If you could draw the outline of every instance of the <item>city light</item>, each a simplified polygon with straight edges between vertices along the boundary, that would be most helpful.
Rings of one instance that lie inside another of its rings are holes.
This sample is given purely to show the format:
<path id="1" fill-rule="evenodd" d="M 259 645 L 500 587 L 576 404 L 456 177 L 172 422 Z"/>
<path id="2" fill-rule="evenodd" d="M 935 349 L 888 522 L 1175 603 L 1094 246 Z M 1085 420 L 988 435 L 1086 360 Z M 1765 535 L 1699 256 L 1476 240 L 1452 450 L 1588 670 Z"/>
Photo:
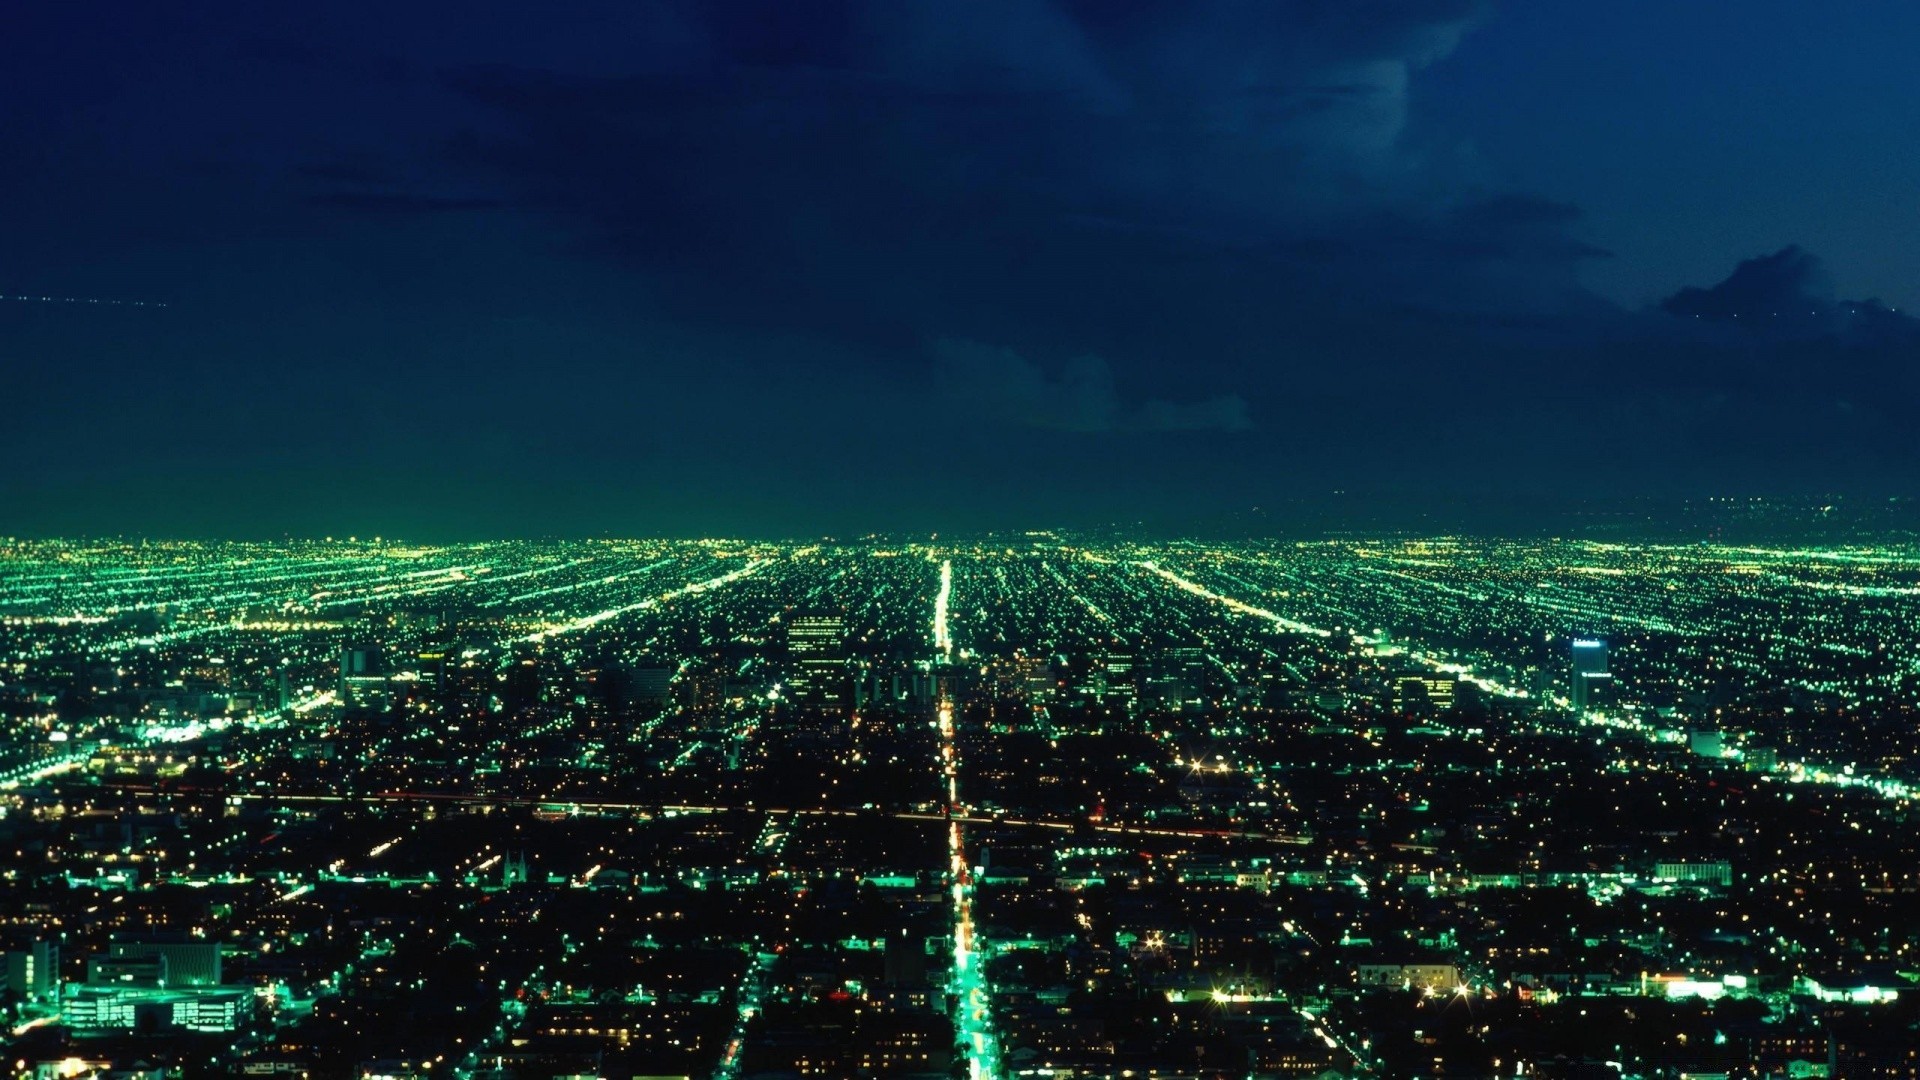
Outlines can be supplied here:
<path id="1" fill-rule="evenodd" d="M 396 1063 L 439 1058 L 448 1076 L 490 1076 L 518 1053 L 584 1046 L 672 1075 L 939 1070 L 1008 1079 L 1114 1060 L 1185 1069 L 1197 1060 L 1395 1076 L 1432 1056 L 1408 1031 L 1509 1064 L 1577 1051 L 1578 1010 L 1653 1010 L 1694 1046 L 1743 1048 L 1717 1010 L 1765 1009 L 1780 1030 L 1806 1033 L 1823 1009 L 1876 1019 L 1915 1001 L 1897 967 L 1920 943 L 1889 907 L 1915 885 L 1903 824 L 1920 778 L 1899 718 L 1915 708 L 1920 555 L 1889 547 L 1861 559 L 1695 545 L 1389 538 L 1302 543 L 1097 541 L 1054 532 L 1011 539 L 786 544 L 660 541 L 429 546 L 17 543 L 0 585 L 10 651 L 0 681 L 9 755 L 0 762 L 0 825 L 22 839 L 0 893 L 27 896 L 8 970 L 56 970 L 12 1017 L 18 1040 L 55 1027 L 86 1044 L 133 1028 L 227 1036 L 225 1062 L 263 1062 L 295 1039 Z M 1615 1018 L 1609 1036 L 1638 1070 L 1668 1051 Z M 395 1001 L 442 1016 L 432 1028 L 389 1023 Z"/>

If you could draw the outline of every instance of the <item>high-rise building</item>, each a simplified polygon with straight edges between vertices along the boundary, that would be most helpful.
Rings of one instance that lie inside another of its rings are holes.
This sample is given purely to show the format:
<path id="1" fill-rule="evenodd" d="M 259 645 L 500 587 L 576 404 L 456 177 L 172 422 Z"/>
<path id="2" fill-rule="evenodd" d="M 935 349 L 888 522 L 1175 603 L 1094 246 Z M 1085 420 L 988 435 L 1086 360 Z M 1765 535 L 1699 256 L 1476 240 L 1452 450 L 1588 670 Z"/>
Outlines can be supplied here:
<path id="1" fill-rule="evenodd" d="M 5 977 L 0 985 L 14 993 L 20 1002 L 33 1004 L 58 1001 L 60 994 L 59 965 L 59 946 L 42 940 L 34 942 L 25 949 L 0 954 L 0 959 L 4 959 L 4 968 L 0 968 L 0 975 Z"/>
<path id="2" fill-rule="evenodd" d="M 629 673 L 631 698 L 637 703 L 651 705 L 661 705 L 670 702 L 673 692 L 672 685 L 678 672 L 677 667 L 656 662 L 634 666 Z"/>
<path id="3" fill-rule="evenodd" d="M 1448 712 L 1454 707 L 1459 680 L 1452 675 L 1419 673 L 1401 676 L 1395 688 L 1395 708 L 1402 712 Z"/>
<path id="4" fill-rule="evenodd" d="M 88 985 L 124 985 L 168 989 L 217 986 L 221 981 L 221 958 L 219 944 L 164 938 L 151 940 L 116 939 L 109 942 L 109 952 L 88 957 Z"/>
<path id="5" fill-rule="evenodd" d="M 716 661 L 703 661 L 695 665 L 682 685 L 682 699 L 691 713 L 702 722 L 716 722 L 723 714 L 728 696 L 728 670 Z"/>
<path id="6" fill-rule="evenodd" d="M 1583 673 L 1577 677 L 1579 689 L 1576 711 L 1580 716 L 1604 708 L 1613 700 L 1613 692 L 1615 685 L 1614 677 L 1609 671 Z"/>
<path id="7" fill-rule="evenodd" d="M 1574 716 L 1580 717 L 1603 704 L 1607 699 L 1612 677 L 1608 669 L 1608 644 L 1604 639 L 1590 638 L 1574 638 L 1571 644 L 1572 670 L 1569 696 Z"/>
<path id="8" fill-rule="evenodd" d="M 388 700 L 389 682 L 384 658 L 377 646 L 347 646 L 340 654 L 337 699 L 342 706 L 364 705 L 384 709 Z"/>
<path id="9" fill-rule="evenodd" d="M 1606 673 L 1608 669 L 1608 644 L 1604 639 L 1594 638 L 1574 638 L 1571 643 L 1573 670 L 1577 673 Z"/>
<path id="10" fill-rule="evenodd" d="M 787 624 L 786 637 L 788 656 L 788 698 L 798 704 L 811 707 L 830 708 L 845 704 L 849 693 L 844 621 L 839 613 L 817 612 L 794 615 Z"/>
<path id="11" fill-rule="evenodd" d="M 920 986 L 927 982 L 929 971 L 928 955 L 925 940 L 903 927 L 887 938 L 884 953 L 884 978 L 887 983 Z"/>
<path id="12" fill-rule="evenodd" d="M 415 664 L 420 681 L 427 689 L 437 693 L 448 689 L 450 673 L 457 661 L 457 653 L 449 644 L 435 643 L 422 646 L 415 652 Z"/>
<path id="13" fill-rule="evenodd" d="M 1128 674 L 1122 669 L 1120 682 L 1111 681 L 1115 671 L 1109 655 L 1109 698 L 1120 696 L 1130 700 L 1137 690 L 1140 704 L 1148 710 L 1159 712 L 1197 712 L 1206 709 L 1212 688 L 1218 684 L 1211 677 L 1211 670 L 1206 651 L 1193 647 L 1176 647 L 1162 650 Z"/>

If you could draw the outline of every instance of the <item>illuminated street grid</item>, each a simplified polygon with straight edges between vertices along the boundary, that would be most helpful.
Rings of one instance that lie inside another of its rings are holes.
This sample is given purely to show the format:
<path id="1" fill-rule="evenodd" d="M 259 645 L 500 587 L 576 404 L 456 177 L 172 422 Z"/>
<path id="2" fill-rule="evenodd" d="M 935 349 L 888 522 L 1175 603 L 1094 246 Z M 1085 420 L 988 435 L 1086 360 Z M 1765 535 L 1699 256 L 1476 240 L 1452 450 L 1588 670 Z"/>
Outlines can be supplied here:
<path id="1" fill-rule="evenodd" d="M 0 545 L 0 841 L 7 1067 L 48 1076 L 142 1059 L 204 1076 L 1136 1076 L 1780 1074 L 1909 1075 L 1920 1036 L 1920 855 L 1910 825 L 1920 768 L 1920 550 L 1433 539 L 1221 544 L 1113 542 L 1039 533 L 961 542 L 612 541 L 421 546 L 374 539 L 258 544 L 8 541 Z M 1604 641 L 1603 677 L 1575 676 L 1573 639 Z"/>

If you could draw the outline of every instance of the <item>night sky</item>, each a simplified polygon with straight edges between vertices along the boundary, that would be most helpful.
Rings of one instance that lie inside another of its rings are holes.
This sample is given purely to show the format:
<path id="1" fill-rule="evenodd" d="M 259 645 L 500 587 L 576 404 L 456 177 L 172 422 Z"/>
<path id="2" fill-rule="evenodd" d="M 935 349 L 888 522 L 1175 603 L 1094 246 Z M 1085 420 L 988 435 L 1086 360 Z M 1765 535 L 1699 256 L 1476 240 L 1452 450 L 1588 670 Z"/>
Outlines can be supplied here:
<path id="1" fill-rule="evenodd" d="M 797 535 L 1147 523 L 1162 528 L 1331 506 L 1389 515 L 1637 496 L 1912 493 L 1920 461 L 1920 176 L 1920 5 L 1907 0 L 1376 2 L 693 0 L 602 4 L 19 4 L 0 36 L 0 294 L 160 303 L 0 301 L 0 533 L 270 536 Z"/>

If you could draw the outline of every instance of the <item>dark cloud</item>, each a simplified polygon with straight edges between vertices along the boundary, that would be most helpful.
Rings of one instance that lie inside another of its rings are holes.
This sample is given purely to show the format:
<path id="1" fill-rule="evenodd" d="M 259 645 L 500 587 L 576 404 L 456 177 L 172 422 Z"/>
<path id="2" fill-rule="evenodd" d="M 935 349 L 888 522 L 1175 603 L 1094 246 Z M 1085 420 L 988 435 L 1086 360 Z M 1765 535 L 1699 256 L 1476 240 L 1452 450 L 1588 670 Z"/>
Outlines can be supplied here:
<path id="1" fill-rule="evenodd" d="M 1631 423 L 1650 468 L 1705 477 L 1744 476 L 1757 489 L 1902 489 L 1920 465 L 1920 446 L 1906 434 L 1912 409 L 1920 405 L 1920 322 L 1873 302 L 1834 299 L 1816 257 L 1795 245 L 1741 262 L 1717 285 L 1684 287 L 1596 349 L 1592 375 L 1598 410 Z"/>
<path id="2" fill-rule="evenodd" d="M 1790 245 L 1774 253 L 1745 260 L 1723 281 L 1708 288 L 1685 287 L 1663 301 L 1660 308 L 1672 315 L 1717 321 L 1744 318 L 1752 320 L 1778 317 L 1783 311 L 1795 315 L 1801 312 L 1814 313 L 1818 308 L 1831 306 L 1832 301 L 1823 280 L 1817 258 L 1797 246 Z"/>
<path id="3" fill-rule="evenodd" d="M 102 21 L 73 6 L 40 5 L 34 33 L 0 38 L 3 269 L 33 292 L 161 297 L 175 303 L 145 336 L 68 311 L 0 310 L 1 358 L 22 358 L 24 411 L 6 447 L 51 489 L 81 491 L 135 460 L 215 499 L 246 445 L 249 491 L 285 488 L 316 517 L 348 503 L 388 462 L 410 461 L 406 490 L 536 492 L 499 513 L 514 528 L 550 488 L 584 521 L 631 503 L 684 520 L 942 524 L 954 505 L 1005 524 L 1153 516 L 1327 489 L 1617 491 L 1913 476 L 1920 453 L 1901 432 L 1914 400 L 1914 321 L 1879 304 L 1833 300 L 1810 257 L 1791 248 L 1641 312 L 1598 298 L 1581 279 L 1613 256 L 1592 241 L 1578 205 L 1517 189 L 1419 106 L 1487 9 L 1469 0 L 990 0 L 960 8 L 943 0 L 683 0 L 637 5 L 558 0 L 537 11 L 211 3 Z M 221 420 L 181 425 L 158 452 L 138 426 L 108 419 L 149 410 Z"/>
<path id="4" fill-rule="evenodd" d="M 473 133 L 452 145 L 454 158 L 576 226 L 583 248 L 662 277 L 683 312 L 758 319 L 897 344 L 955 335 L 991 340 L 1046 334 L 1049 349 L 1093 348 L 1122 367 L 1152 363 L 1174 343 L 1166 329 L 1128 325 L 1117 348 L 1101 297 L 1137 291 L 1153 280 L 1173 304 L 1225 277 L 1248 279 L 1234 291 L 1283 297 L 1337 291 L 1421 304 L 1530 307 L 1547 288 L 1574 289 L 1571 265 L 1597 252 L 1565 236 L 1575 215 L 1541 203 L 1491 198 L 1404 138 L 1411 72 L 1445 53 L 1480 11 L 1473 3 L 1368 4 L 1364 13 L 1322 3 L 1058 6 L 1041 2 L 983 4 L 962 20 L 944 3 L 842 3 L 803 25 L 781 4 L 700 5 L 690 10 L 685 53 L 631 74 L 596 76 L 495 64 L 449 70 L 446 85 L 496 115 L 498 133 Z M 1202 297 L 1183 334 L 1212 334 L 1217 356 L 1291 302 L 1254 301 L 1220 311 Z M 1333 252 L 1304 266 L 1291 252 Z"/>
<path id="5" fill-rule="evenodd" d="M 949 405 L 967 416 L 985 422 L 1061 432 L 1104 433 L 1135 431 L 1245 431 L 1252 427 L 1245 401 L 1234 394 L 1193 401 L 1146 400 L 1137 407 L 1125 404 L 1108 363 L 1095 355 L 1080 356 L 1065 362 L 1057 376 L 1008 349 L 965 341 L 943 340 L 934 344 L 936 382 Z"/>
<path id="6" fill-rule="evenodd" d="M 1718 325 L 1741 336 L 1732 340 L 1822 341 L 1870 353 L 1884 349 L 1896 350 L 1920 344 L 1920 321 L 1888 308 L 1877 299 L 1855 300 L 1836 299 L 1819 259 L 1795 244 L 1775 252 L 1741 261 L 1727 278 L 1710 287 L 1685 287 L 1663 300 L 1659 310 L 1676 317 Z M 1888 357 L 1891 370 L 1912 366 L 1903 358 Z"/>

